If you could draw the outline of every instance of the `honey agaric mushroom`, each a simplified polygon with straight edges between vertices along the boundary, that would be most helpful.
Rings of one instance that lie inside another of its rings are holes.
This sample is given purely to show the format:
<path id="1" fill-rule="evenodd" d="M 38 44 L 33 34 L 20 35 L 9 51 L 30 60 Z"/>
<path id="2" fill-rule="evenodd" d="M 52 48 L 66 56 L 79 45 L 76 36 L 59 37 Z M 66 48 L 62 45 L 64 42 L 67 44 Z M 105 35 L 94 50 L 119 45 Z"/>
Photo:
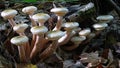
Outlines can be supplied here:
<path id="1" fill-rule="evenodd" d="M 28 29 L 28 25 L 24 23 L 20 23 L 22 24 L 16 24 L 13 28 L 14 32 L 15 31 L 20 35 L 25 35 L 24 32 L 27 27 Z"/>
<path id="2" fill-rule="evenodd" d="M 72 34 L 73 29 L 77 28 L 79 25 L 79 23 L 77 22 L 65 22 L 67 23 L 63 23 L 62 27 L 65 27 L 66 33 L 65 35 L 58 40 L 59 45 L 63 45 L 67 43 L 74 34 Z"/>
<path id="3" fill-rule="evenodd" d="M 17 32 L 20 36 L 26 36 L 24 32 L 28 27 L 28 25 L 24 23 L 20 23 L 22 24 L 16 24 L 13 28 L 13 30 Z M 31 56 L 30 55 L 30 47 L 29 42 L 27 42 L 24 47 L 25 49 L 26 58 L 27 57 Z"/>
<path id="4" fill-rule="evenodd" d="M 98 21 L 107 23 L 114 19 L 115 18 L 111 15 L 101 15 L 96 18 Z"/>
<path id="5" fill-rule="evenodd" d="M 90 34 L 91 32 L 92 31 L 88 28 L 81 30 L 79 33 L 80 36 L 86 36 Z"/>
<path id="6" fill-rule="evenodd" d="M 97 23 L 93 25 L 93 28 L 98 31 L 100 31 L 104 29 L 106 29 L 104 28 L 108 26 L 108 24 L 106 23 Z"/>
<path id="7" fill-rule="evenodd" d="M 74 43 L 70 46 L 64 46 L 63 48 L 66 50 L 72 50 L 78 47 L 82 41 L 86 40 L 86 37 L 84 36 L 75 36 L 71 38 L 71 42 L 72 42 Z"/>
<path id="8" fill-rule="evenodd" d="M 50 17 L 48 14 L 44 13 L 38 13 L 32 16 L 32 17 L 35 21 L 39 23 L 39 26 L 43 26 L 44 24 Z"/>
<path id="9" fill-rule="evenodd" d="M 50 31 L 46 34 L 46 38 L 50 40 L 52 40 L 52 44 L 50 44 L 48 48 L 47 48 L 40 54 L 40 58 L 41 60 L 39 61 L 42 61 L 49 57 L 49 56 L 53 54 L 58 46 L 58 39 L 59 39 L 66 34 L 65 33 L 65 32 L 57 30 L 58 31 Z"/>
<path id="10" fill-rule="evenodd" d="M 25 50 L 24 49 L 24 44 L 28 42 L 28 37 L 26 36 L 15 36 L 17 37 L 13 37 L 11 40 L 11 43 L 18 46 L 19 55 L 21 63 L 22 62 L 26 62 Z"/>
<path id="11" fill-rule="evenodd" d="M 44 26 L 44 24 L 50 17 L 48 14 L 44 13 L 38 13 L 36 14 L 35 14 L 32 16 L 33 20 L 39 23 L 39 26 Z M 37 38 L 33 38 L 33 40 L 31 44 L 31 50 L 34 46 L 35 40 Z M 44 40 L 45 40 L 45 39 L 44 38 Z"/>
<path id="12" fill-rule="evenodd" d="M 30 20 L 31 18 L 32 26 L 37 26 L 37 24 L 32 18 L 33 15 L 36 10 L 37 12 L 37 7 L 33 6 L 26 6 L 28 7 L 24 7 L 22 10 L 22 12 L 23 12 L 29 15 Z"/>
<path id="13" fill-rule="evenodd" d="M 9 9 L 5 10 L 1 12 L 1 16 L 5 19 L 7 19 L 12 26 L 12 27 L 16 25 L 16 24 L 13 19 L 18 12 L 16 10 L 12 9 Z"/>
<path id="14" fill-rule="evenodd" d="M 30 59 L 32 59 L 34 56 L 35 58 L 35 56 L 38 52 L 42 51 L 44 45 L 43 44 L 44 34 L 48 31 L 47 27 L 43 26 L 34 26 L 36 27 L 32 27 L 31 30 L 32 34 L 35 34 L 36 36 L 36 40 L 34 46 L 30 55 Z"/>
<path id="15" fill-rule="evenodd" d="M 62 21 L 63 16 L 67 13 L 68 13 L 68 9 L 66 8 L 62 8 L 64 7 L 60 8 L 55 8 L 51 9 L 51 12 L 55 13 L 58 17 L 57 20 L 58 20 L 54 29 L 52 30 L 60 30 L 61 29 Z"/>

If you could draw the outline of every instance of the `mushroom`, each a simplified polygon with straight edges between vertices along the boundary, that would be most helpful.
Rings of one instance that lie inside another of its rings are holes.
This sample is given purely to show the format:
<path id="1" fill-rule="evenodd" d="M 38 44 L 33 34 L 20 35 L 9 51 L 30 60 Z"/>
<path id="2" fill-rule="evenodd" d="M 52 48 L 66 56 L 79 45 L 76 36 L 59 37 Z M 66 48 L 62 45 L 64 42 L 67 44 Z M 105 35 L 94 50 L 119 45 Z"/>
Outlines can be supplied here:
<path id="1" fill-rule="evenodd" d="M 65 27 L 66 33 L 65 35 L 58 40 L 59 45 L 63 45 L 67 43 L 69 40 L 75 33 L 73 35 L 73 31 L 72 33 L 73 29 L 74 29 L 78 27 L 79 25 L 79 23 L 77 22 L 65 22 L 67 23 L 63 23 L 62 27 Z"/>
<path id="2" fill-rule="evenodd" d="M 43 26 L 44 24 L 50 17 L 48 14 L 44 13 L 38 13 L 32 16 L 33 20 L 39 23 L 39 26 Z M 33 37 L 31 45 L 31 50 L 34 46 L 34 42 L 35 43 L 36 38 L 33 34 Z M 44 38 L 44 40 L 45 40 L 45 39 Z"/>
<path id="3" fill-rule="evenodd" d="M 13 26 L 12 27 L 16 25 L 16 24 L 13 19 L 18 12 L 16 10 L 12 9 L 8 9 L 6 10 L 5 10 L 1 12 L 1 16 L 5 19 L 8 19 L 9 23 Z"/>
<path id="4" fill-rule="evenodd" d="M 26 36 L 15 36 L 17 37 L 13 37 L 11 40 L 11 43 L 15 45 L 17 45 L 19 53 L 20 61 L 22 62 L 26 62 L 26 59 L 24 47 L 23 45 L 28 42 L 28 37 Z"/>
<path id="5" fill-rule="evenodd" d="M 17 32 L 20 36 L 26 36 L 24 32 L 28 26 L 27 24 L 23 23 L 19 24 L 16 24 L 13 28 L 13 30 Z M 29 57 L 30 53 L 30 49 L 29 42 L 27 42 L 24 47 L 26 55 L 26 57 Z"/>
<path id="6" fill-rule="evenodd" d="M 73 37 L 72 37 L 70 41 L 74 43 L 73 44 L 69 46 L 64 46 L 62 47 L 66 50 L 72 50 L 78 47 L 82 41 L 86 40 L 86 37 L 84 36 L 75 36 Z"/>
<path id="7" fill-rule="evenodd" d="M 24 23 L 20 23 L 22 24 L 16 24 L 13 28 L 14 32 L 15 31 L 20 35 L 25 35 L 24 32 L 27 27 L 28 29 L 28 25 Z"/>
<path id="8" fill-rule="evenodd" d="M 43 26 L 34 26 L 36 27 L 32 27 L 31 30 L 32 34 L 35 34 L 36 36 L 36 40 L 34 46 L 30 55 L 30 59 L 31 59 L 39 52 L 43 49 L 43 44 L 44 40 L 43 42 L 44 36 L 44 34 L 48 31 L 47 27 Z"/>
<path id="9" fill-rule="evenodd" d="M 81 36 L 86 36 L 90 34 L 91 32 L 90 28 L 87 28 L 82 30 L 79 32 L 80 37 Z"/>
<path id="10" fill-rule="evenodd" d="M 101 15 L 96 18 L 96 19 L 101 22 L 106 22 L 107 23 L 114 19 L 115 18 L 111 15 Z"/>
<path id="11" fill-rule="evenodd" d="M 56 50 L 58 46 L 58 39 L 59 39 L 66 34 L 64 33 L 66 32 L 61 31 L 57 30 L 59 31 L 50 31 L 46 34 L 46 38 L 52 41 L 52 42 L 49 46 L 49 47 L 44 50 L 40 55 L 40 59 L 42 59 L 39 61 L 43 61 L 44 60 L 54 53 L 55 49 Z"/>
<path id="12" fill-rule="evenodd" d="M 39 26 L 43 26 L 44 24 L 50 17 L 48 14 L 44 13 L 38 13 L 32 16 L 32 17 L 35 21 L 39 23 Z"/>
<path id="13" fill-rule="evenodd" d="M 31 18 L 32 26 L 36 26 L 37 24 L 36 23 L 32 18 L 32 17 L 34 13 L 37 9 L 37 7 L 33 6 L 26 6 L 28 7 L 24 7 L 22 10 L 22 12 L 23 12 L 29 15 L 30 20 Z"/>
<path id="14" fill-rule="evenodd" d="M 106 23 L 97 23 L 93 25 L 93 28 L 98 31 L 104 30 L 106 26 L 107 28 L 108 24 Z"/>
<path id="15" fill-rule="evenodd" d="M 107 23 L 95 23 L 97 24 L 93 24 L 93 28 L 96 30 L 95 34 L 98 35 L 102 32 L 101 31 L 105 29 L 108 25 Z"/>
<path id="16" fill-rule="evenodd" d="M 61 8 L 55 8 L 51 9 L 51 12 L 55 13 L 58 17 L 57 19 L 58 19 L 57 23 L 54 29 L 52 30 L 60 30 L 61 29 L 62 21 L 63 16 L 67 13 L 68 13 L 68 9 L 63 7 Z"/>

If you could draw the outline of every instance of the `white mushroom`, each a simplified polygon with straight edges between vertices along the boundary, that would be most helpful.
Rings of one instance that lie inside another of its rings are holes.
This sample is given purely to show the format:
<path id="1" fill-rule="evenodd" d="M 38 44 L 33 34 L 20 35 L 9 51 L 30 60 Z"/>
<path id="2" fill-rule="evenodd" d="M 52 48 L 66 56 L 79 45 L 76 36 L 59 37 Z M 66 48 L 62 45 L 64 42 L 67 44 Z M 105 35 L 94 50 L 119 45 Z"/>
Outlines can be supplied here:
<path id="1" fill-rule="evenodd" d="M 50 31 L 46 34 L 46 38 L 52 41 L 52 42 L 49 46 L 49 47 L 44 50 L 40 55 L 41 61 L 45 60 L 46 58 L 53 54 L 56 49 L 57 49 L 58 45 L 58 39 L 59 39 L 66 34 L 64 33 L 66 32 L 58 31 Z"/>
<path id="2" fill-rule="evenodd" d="M 96 23 L 98 24 L 94 24 L 93 27 L 94 29 L 98 31 L 101 30 L 105 29 L 108 25 L 107 23 Z"/>
<path id="3" fill-rule="evenodd" d="M 44 36 L 44 34 L 48 31 L 47 27 L 43 26 L 34 26 L 36 27 L 32 27 L 31 30 L 32 34 L 36 35 L 36 40 L 34 46 L 30 55 L 31 60 L 34 56 L 35 58 L 35 56 L 38 52 L 42 51 L 44 45 L 43 44 L 44 40 L 43 42 Z"/>
<path id="4" fill-rule="evenodd" d="M 65 22 L 67 23 L 63 23 L 62 27 L 65 27 L 66 33 L 65 35 L 58 40 L 59 44 L 59 45 L 63 45 L 67 43 L 73 35 L 74 35 L 72 31 L 74 31 L 72 30 L 76 28 L 80 25 L 79 24 L 78 22 Z"/>
<path id="5" fill-rule="evenodd" d="M 30 20 L 31 18 L 32 26 L 36 26 L 37 24 L 36 23 L 32 18 L 33 15 L 36 10 L 37 12 L 37 7 L 33 6 L 26 6 L 28 7 L 24 7 L 22 10 L 22 12 L 23 12 L 29 15 Z"/>
<path id="6" fill-rule="evenodd" d="M 75 36 L 71 38 L 71 42 L 73 42 L 73 44 L 69 46 L 64 46 L 63 48 L 66 50 L 72 50 L 78 47 L 82 41 L 86 40 L 86 37 L 84 36 Z"/>
<path id="7" fill-rule="evenodd" d="M 88 28 L 81 30 L 79 33 L 80 36 L 86 36 L 90 34 L 91 32 L 92 31 Z"/>
<path id="8" fill-rule="evenodd" d="M 98 21 L 107 23 L 114 19 L 115 18 L 111 15 L 103 15 L 99 16 L 96 18 Z"/>
<path id="9" fill-rule="evenodd" d="M 19 55 L 21 63 L 22 62 L 26 62 L 26 59 L 24 47 L 23 45 L 28 42 L 28 37 L 26 36 L 15 36 L 17 37 L 13 37 L 11 40 L 11 43 L 17 45 L 18 47 Z"/>
<path id="10" fill-rule="evenodd" d="M 35 21 L 39 23 L 39 26 L 43 26 L 44 24 L 50 17 L 48 14 L 44 13 L 38 13 L 32 16 L 32 17 Z"/>
<path id="11" fill-rule="evenodd" d="M 55 8 L 51 9 L 51 12 L 55 13 L 58 17 L 58 20 L 56 25 L 54 29 L 52 30 L 60 30 L 61 28 L 62 22 L 62 18 L 67 12 L 68 14 L 68 9 L 66 8 L 61 7 L 63 8 Z"/>
<path id="12" fill-rule="evenodd" d="M 7 19 L 12 26 L 12 27 L 16 25 L 16 24 L 13 19 L 18 12 L 16 10 L 12 9 L 9 9 L 5 10 L 1 12 L 1 16 L 5 19 Z"/>

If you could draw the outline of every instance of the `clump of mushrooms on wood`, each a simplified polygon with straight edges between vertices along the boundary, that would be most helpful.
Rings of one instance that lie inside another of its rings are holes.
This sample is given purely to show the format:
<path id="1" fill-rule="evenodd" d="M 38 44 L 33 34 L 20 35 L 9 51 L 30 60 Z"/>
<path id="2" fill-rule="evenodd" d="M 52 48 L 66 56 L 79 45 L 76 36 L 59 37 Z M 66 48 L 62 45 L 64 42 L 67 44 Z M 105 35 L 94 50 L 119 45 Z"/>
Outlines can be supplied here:
<path id="1" fill-rule="evenodd" d="M 57 48 L 62 47 L 65 49 L 63 50 L 69 50 L 67 51 L 73 50 L 80 46 L 80 44 L 85 42 L 86 41 L 90 38 L 91 40 L 91 34 L 94 34 L 94 36 L 98 33 L 105 29 L 107 26 L 108 28 L 108 22 L 109 22 L 114 19 L 112 15 L 102 15 L 97 17 L 98 23 L 93 24 L 94 31 L 89 28 L 80 28 L 79 25 L 83 23 L 75 22 L 76 21 L 68 22 L 64 22 L 63 16 L 69 12 L 69 10 L 65 7 L 55 7 L 50 10 L 53 13 L 57 16 L 57 21 L 56 25 L 53 29 L 49 31 L 49 30 L 44 24 L 48 19 L 49 21 L 50 15 L 46 13 L 38 13 L 34 14 L 35 11 L 37 11 L 37 7 L 33 6 L 28 6 L 24 8 L 23 7 L 22 12 L 28 15 L 31 21 L 31 25 L 30 25 L 23 23 L 18 23 L 20 24 L 15 23 L 14 19 L 13 19 L 18 12 L 16 10 L 12 9 L 7 9 L 1 12 L 1 16 L 5 19 L 7 19 L 15 32 L 18 33 L 19 36 L 14 36 L 16 37 L 11 38 L 11 40 L 10 40 L 12 44 L 17 45 L 19 54 L 20 62 L 31 62 L 32 59 L 35 59 L 36 56 L 40 58 L 39 61 L 43 61 L 52 55 L 57 49 Z M 32 36 L 33 34 L 32 39 L 33 40 L 29 40 L 28 36 L 26 34 L 25 36 L 25 31 L 28 27 L 29 26 L 32 28 L 30 29 Z M 64 46 L 69 42 L 73 43 L 69 46 Z M 63 30 L 60 29 L 63 28 Z"/>

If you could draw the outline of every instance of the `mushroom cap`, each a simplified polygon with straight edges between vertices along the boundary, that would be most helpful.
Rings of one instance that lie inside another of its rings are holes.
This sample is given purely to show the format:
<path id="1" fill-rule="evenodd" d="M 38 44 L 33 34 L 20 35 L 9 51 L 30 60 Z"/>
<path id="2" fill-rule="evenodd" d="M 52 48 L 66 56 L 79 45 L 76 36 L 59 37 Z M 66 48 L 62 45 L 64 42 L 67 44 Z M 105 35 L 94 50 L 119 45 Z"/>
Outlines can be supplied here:
<path id="1" fill-rule="evenodd" d="M 114 19 L 115 18 L 111 15 L 100 15 L 102 16 L 98 16 L 96 19 L 100 21 L 103 21 L 108 22 Z"/>
<path id="2" fill-rule="evenodd" d="M 41 35 L 47 32 L 48 30 L 48 28 L 44 26 L 36 26 L 32 27 L 30 31 L 34 34 L 39 35 Z"/>
<path id="3" fill-rule="evenodd" d="M 64 33 L 66 32 L 60 31 L 49 31 L 46 35 L 47 39 L 52 40 L 57 40 L 66 34 Z"/>
<path id="4" fill-rule="evenodd" d="M 19 46 L 27 42 L 28 42 L 28 37 L 26 36 L 18 36 L 14 37 L 10 40 L 12 44 L 18 45 Z"/>
<path id="5" fill-rule="evenodd" d="M 106 23 L 96 23 L 98 24 L 94 24 L 93 27 L 95 30 L 101 30 L 106 29 L 104 28 L 108 26 L 108 24 Z"/>
<path id="6" fill-rule="evenodd" d="M 1 12 L 1 16 L 5 19 L 9 19 L 15 17 L 15 16 L 18 12 L 16 10 L 12 9 L 8 9 L 6 10 L 5 10 Z"/>
<path id="7" fill-rule="evenodd" d="M 92 31 L 88 28 L 81 30 L 79 33 L 80 36 L 86 36 L 90 34 L 91 32 Z"/>
<path id="8" fill-rule="evenodd" d="M 32 18 L 36 21 L 42 23 L 43 23 L 49 19 L 50 17 L 48 14 L 44 13 L 38 13 L 32 16 Z"/>
<path id="9" fill-rule="evenodd" d="M 13 30 L 19 33 L 23 33 L 24 32 L 27 27 L 28 29 L 28 25 L 24 23 L 20 24 L 18 24 L 13 27 Z"/>
<path id="10" fill-rule="evenodd" d="M 61 8 L 54 8 L 50 10 L 52 12 L 59 16 L 64 16 L 67 12 L 68 14 L 68 9 L 63 7 Z"/>
<path id="11" fill-rule="evenodd" d="M 86 38 L 85 36 L 75 36 L 71 38 L 71 41 L 75 44 L 79 44 L 83 41 L 87 39 Z"/>
<path id="12" fill-rule="evenodd" d="M 80 25 L 79 24 L 78 22 L 65 22 L 67 23 L 63 23 L 62 26 L 63 28 L 64 26 L 67 31 L 67 29 L 70 30 L 76 28 Z"/>
<path id="13" fill-rule="evenodd" d="M 22 10 L 22 12 L 26 13 L 27 14 L 33 14 L 37 9 L 37 7 L 33 6 L 26 6 L 28 7 L 24 7 Z"/>

